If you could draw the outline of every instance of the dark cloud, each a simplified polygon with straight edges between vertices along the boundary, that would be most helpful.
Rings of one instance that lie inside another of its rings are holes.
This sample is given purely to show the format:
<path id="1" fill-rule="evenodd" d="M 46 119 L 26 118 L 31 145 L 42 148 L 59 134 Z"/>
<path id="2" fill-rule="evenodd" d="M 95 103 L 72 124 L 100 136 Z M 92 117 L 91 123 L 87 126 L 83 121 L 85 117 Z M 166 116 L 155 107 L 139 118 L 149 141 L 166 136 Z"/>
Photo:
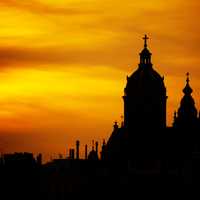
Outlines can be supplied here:
<path id="1" fill-rule="evenodd" d="M 53 6 L 43 3 L 40 2 L 36 0 L 29 0 L 25 1 L 13 0 L 1 0 L 0 4 L 1 6 L 5 6 L 10 8 L 14 8 L 38 14 L 43 14 L 62 15 L 78 15 L 95 13 L 98 11 L 93 10 L 81 9 L 66 7 Z"/>
<path id="2" fill-rule="evenodd" d="M 73 65 L 79 64 L 86 65 L 119 65 L 119 60 L 113 59 L 113 56 L 119 56 L 120 52 L 119 51 L 109 50 L 105 51 L 104 49 L 98 49 L 94 50 L 87 49 L 83 50 L 77 49 L 71 50 L 63 48 L 56 47 L 42 48 L 36 48 L 16 47 L 0 47 L 0 62 L 1 68 L 7 67 L 22 66 L 34 66 L 46 64 L 52 65 L 56 64 Z"/>
<path id="3" fill-rule="evenodd" d="M 129 44 L 125 45 L 116 44 L 112 46 L 108 46 L 107 48 L 87 49 L 70 49 L 63 47 L 53 47 L 37 48 L 15 47 L 0 47 L 0 69 L 3 70 L 7 68 L 18 67 L 33 67 L 37 68 L 45 66 L 45 67 L 50 68 L 55 66 L 63 66 L 67 67 L 76 66 L 86 66 L 90 67 L 97 66 L 106 66 L 120 69 L 126 71 L 134 70 L 136 68 L 139 61 L 138 50 L 130 41 Z M 177 47 L 172 41 L 172 47 L 160 48 L 158 43 L 152 50 L 153 56 L 153 61 L 155 68 L 159 70 L 162 74 L 177 74 L 183 71 L 197 71 L 196 76 L 200 73 L 198 69 L 199 64 L 198 55 L 198 51 L 193 53 L 187 50 L 183 50 L 183 47 Z"/>

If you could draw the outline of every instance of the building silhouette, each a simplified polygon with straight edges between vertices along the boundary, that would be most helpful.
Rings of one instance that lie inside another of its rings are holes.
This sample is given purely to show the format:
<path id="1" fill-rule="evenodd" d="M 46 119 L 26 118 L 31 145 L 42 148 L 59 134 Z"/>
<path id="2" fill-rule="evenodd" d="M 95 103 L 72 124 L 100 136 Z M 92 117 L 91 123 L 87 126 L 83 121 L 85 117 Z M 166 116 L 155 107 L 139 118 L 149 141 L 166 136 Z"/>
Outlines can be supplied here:
<path id="1" fill-rule="evenodd" d="M 175 111 L 173 126 L 171 127 L 167 127 L 166 122 L 166 108 L 167 101 L 166 88 L 164 82 L 164 78 L 159 73 L 155 71 L 151 62 L 151 54 L 148 48 L 147 41 L 148 38 L 145 34 L 144 41 L 144 48 L 140 54 L 140 62 L 136 71 L 133 72 L 131 76 L 127 76 L 127 83 L 124 92 L 123 101 L 124 99 L 124 121 L 120 127 L 115 121 L 113 131 L 106 145 L 106 156 L 108 160 L 127 160 L 134 165 L 148 167 L 150 163 L 160 167 L 156 171 L 160 173 L 163 156 L 168 156 L 171 152 L 175 155 L 182 149 L 184 152 L 186 147 L 182 146 L 184 144 L 191 147 L 190 151 L 192 151 L 192 147 L 197 146 L 195 143 L 195 138 L 198 139 L 198 132 L 200 129 L 200 117 L 195 106 L 195 102 L 192 96 L 192 89 L 189 83 L 189 73 L 187 73 L 186 85 L 183 91 L 184 95 L 182 99 L 177 114 Z M 184 142 L 181 144 L 180 141 Z"/>
<path id="2" fill-rule="evenodd" d="M 22 193 L 25 199 L 35 199 L 35 198 L 52 200 L 55 199 L 67 199 L 69 192 L 74 194 L 78 192 L 91 194 L 91 192 L 104 193 L 111 192 L 114 194 L 120 193 L 133 195 L 140 189 L 144 190 L 148 188 L 152 191 L 165 188 L 166 189 L 172 186 L 176 187 L 192 185 L 199 186 L 200 180 L 200 116 L 195 105 L 195 101 L 192 95 L 193 90 L 190 84 L 189 72 L 187 73 L 186 84 L 183 90 L 184 95 L 180 101 L 180 106 L 174 114 L 174 119 L 173 124 L 170 128 L 166 124 L 166 114 L 167 101 L 166 88 L 164 82 L 164 78 L 155 70 L 151 61 L 151 54 L 147 44 L 148 37 L 145 34 L 144 41 L 144 47 L 140 54 L 140 62 L 136 71 L 127 77 L 127 83 L 125 87 L 123 99 L 124 103 L 124 120 L 119 124 L 114 121 L 113 130 L 107 142 L 103 140 L 100 151 L 98 142 L 92 141 L 92 148 L 90 152 L 87 143 L 85 146 L 85 159 L 80 158 L 80 148 L 81 142 L 77 140 L 74 148 L 69 148 L 69 157 L 55 159 L 42 165 L 42 155 L 40 154 L 34 159 L 32 154 L 28 153 L 19 153 L 4 155 L 0 158 L 0 173 L 3 177 L 1 182 L 6 184 L 10 191 L 12 187 Z M 8 183 L 13 182 L 13 178 L 15 184 L 11 187 Z M 35 196 L 31 194 L 34 190 Z"/>

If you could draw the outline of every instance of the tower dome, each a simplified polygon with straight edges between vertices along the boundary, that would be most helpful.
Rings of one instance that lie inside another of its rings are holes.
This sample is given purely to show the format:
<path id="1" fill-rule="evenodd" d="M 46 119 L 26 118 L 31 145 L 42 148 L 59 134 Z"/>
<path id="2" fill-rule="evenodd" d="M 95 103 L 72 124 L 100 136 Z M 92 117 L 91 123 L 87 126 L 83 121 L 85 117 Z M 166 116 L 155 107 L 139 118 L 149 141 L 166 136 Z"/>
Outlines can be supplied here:
<path id="1" fill-rule="evenodd" d="M 147 39 L 149 39 L 146 34 L 145 37 L 143 39 L 145 40 L 144 44 L 144 48 L 140 54 L 140 61 L 138 69 L 129 77 L 127 77 L 127 83 L 124 93 L 125 91 L 125 95 L 134 95 L 136 91 L 137 92 L 141 94 L 142 93 L 146 93 L 147 95 L 147 88 L 150 89 L 151 87 L 151 90 L 148 90 L 151 94 L 152 90 L 156 90 L 157 92 L 164 91 L 166 90 L 164 84 L 164 78 L 159 75 L 159 73 L 154 70 L 152 66 L 151 59 L 152 54 L 151 53 L 148 49 L 147 46 Z"/>
<path id="2" fill-rule="evenodd" d="M 166 89 L 164 83 L 164 78 L 159 75 L 159 73 L 154 70 L 151 62 L 151 58 L 152 54 L 147 47 L 147 40 L 149 39 L 145 34 L 144 41 L 144 48 L 139 55 L 140 55 L 140 62 L 137 70 L 129 77 L 127 77 L 127 82 L 126 86 L 124 90 L 124 106 L 125 126 L 132 129 L 136 128 L 136 126 L 140 126 L 137 128 L 146 127 L 166 127 Z"/>

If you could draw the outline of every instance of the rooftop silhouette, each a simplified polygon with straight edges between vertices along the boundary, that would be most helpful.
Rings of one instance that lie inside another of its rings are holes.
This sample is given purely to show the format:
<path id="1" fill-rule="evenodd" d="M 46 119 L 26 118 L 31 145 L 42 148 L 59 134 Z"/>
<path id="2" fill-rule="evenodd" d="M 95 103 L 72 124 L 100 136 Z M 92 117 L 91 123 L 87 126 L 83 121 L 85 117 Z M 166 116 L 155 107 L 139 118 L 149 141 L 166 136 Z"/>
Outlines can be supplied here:
<path id="1" fill-rule="evenodd" d="M 113 131 L 107 141 L 103 140 L 99 153 L 99 142 L 92 141 L 92 150 L 88 153 L 88 144 L 85 145 L 85 159 L 80 158 L 80 149 L 81 141 L 77 140 L 75 144 L 75 149 L 69 148 L 69 156 L 57 159 L 42 165 L 42 156 L 40 153 L 36 159 L 29 153 L 20 153 L 3 155 L 0 160 L 0 165 L 1 173 L 3 177 L 2 182 L 10 189 L 9 183 L 15 181 L 11 187 L 17 187 L 17 190 L 28 195 L 34 193 L 45 199 L 65 199 L 69 193 L 86 192 L 94 191 L 109 192 L 132 192 L 133 189 L 153 187 L 160 188 L 166 188 L 172 186 L 199 185 L 200 175 L 200 139 L 199 135 L 200 127 L 200 116 L 195 105 L 195 101 L 192 95 L 193 90 L 191 86 L 189 73 L 186 74 L 186 84 L 183 90 L 183 96 L 180 101 L 180 105 L 175 112 L 173 125 L 169 128 L 166 124 L 167 106 L 167 90 L 164 82 L 164 78 L 155 70 L 151 61 L 152 54 L 148 48 L 147 40 L 149 39 L 146 34 L 144 38 L 144 47 L 140 54 L 140 61 L 137 69 L 129 76 L 127 76 L 127 83 L 125 87 L 123 99 L 124 103 L 124 112 L 121 125 L 116 121 L 113 126 Z M 31 184 L 27 189 L 27 182 Z"/>

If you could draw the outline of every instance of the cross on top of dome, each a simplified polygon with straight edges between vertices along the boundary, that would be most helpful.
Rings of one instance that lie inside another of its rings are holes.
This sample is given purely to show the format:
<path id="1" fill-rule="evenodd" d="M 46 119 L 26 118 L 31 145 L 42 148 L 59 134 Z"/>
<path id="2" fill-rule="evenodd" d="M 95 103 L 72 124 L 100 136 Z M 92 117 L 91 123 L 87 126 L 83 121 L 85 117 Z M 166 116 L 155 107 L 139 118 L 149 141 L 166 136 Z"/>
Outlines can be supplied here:
<path id="1" fill-rule="evenodd" d="M 144 43 L 144 47 L 147 48 L 147 40 L 150 38 L 145 34 L 144 38 L 143 36 Z"/>
<path id="2" fill-rule="evenodd" d="M 145 67 L 143 66 L 145 65 L 151 66 L 151 55 L 152 55 L 148 49 L 147 46 L 147 41 L 149 38 L 146 34 L 143 38 L 144 42 L 144 48 L 140 54 L 140 62 L 141 66 Z"/>

